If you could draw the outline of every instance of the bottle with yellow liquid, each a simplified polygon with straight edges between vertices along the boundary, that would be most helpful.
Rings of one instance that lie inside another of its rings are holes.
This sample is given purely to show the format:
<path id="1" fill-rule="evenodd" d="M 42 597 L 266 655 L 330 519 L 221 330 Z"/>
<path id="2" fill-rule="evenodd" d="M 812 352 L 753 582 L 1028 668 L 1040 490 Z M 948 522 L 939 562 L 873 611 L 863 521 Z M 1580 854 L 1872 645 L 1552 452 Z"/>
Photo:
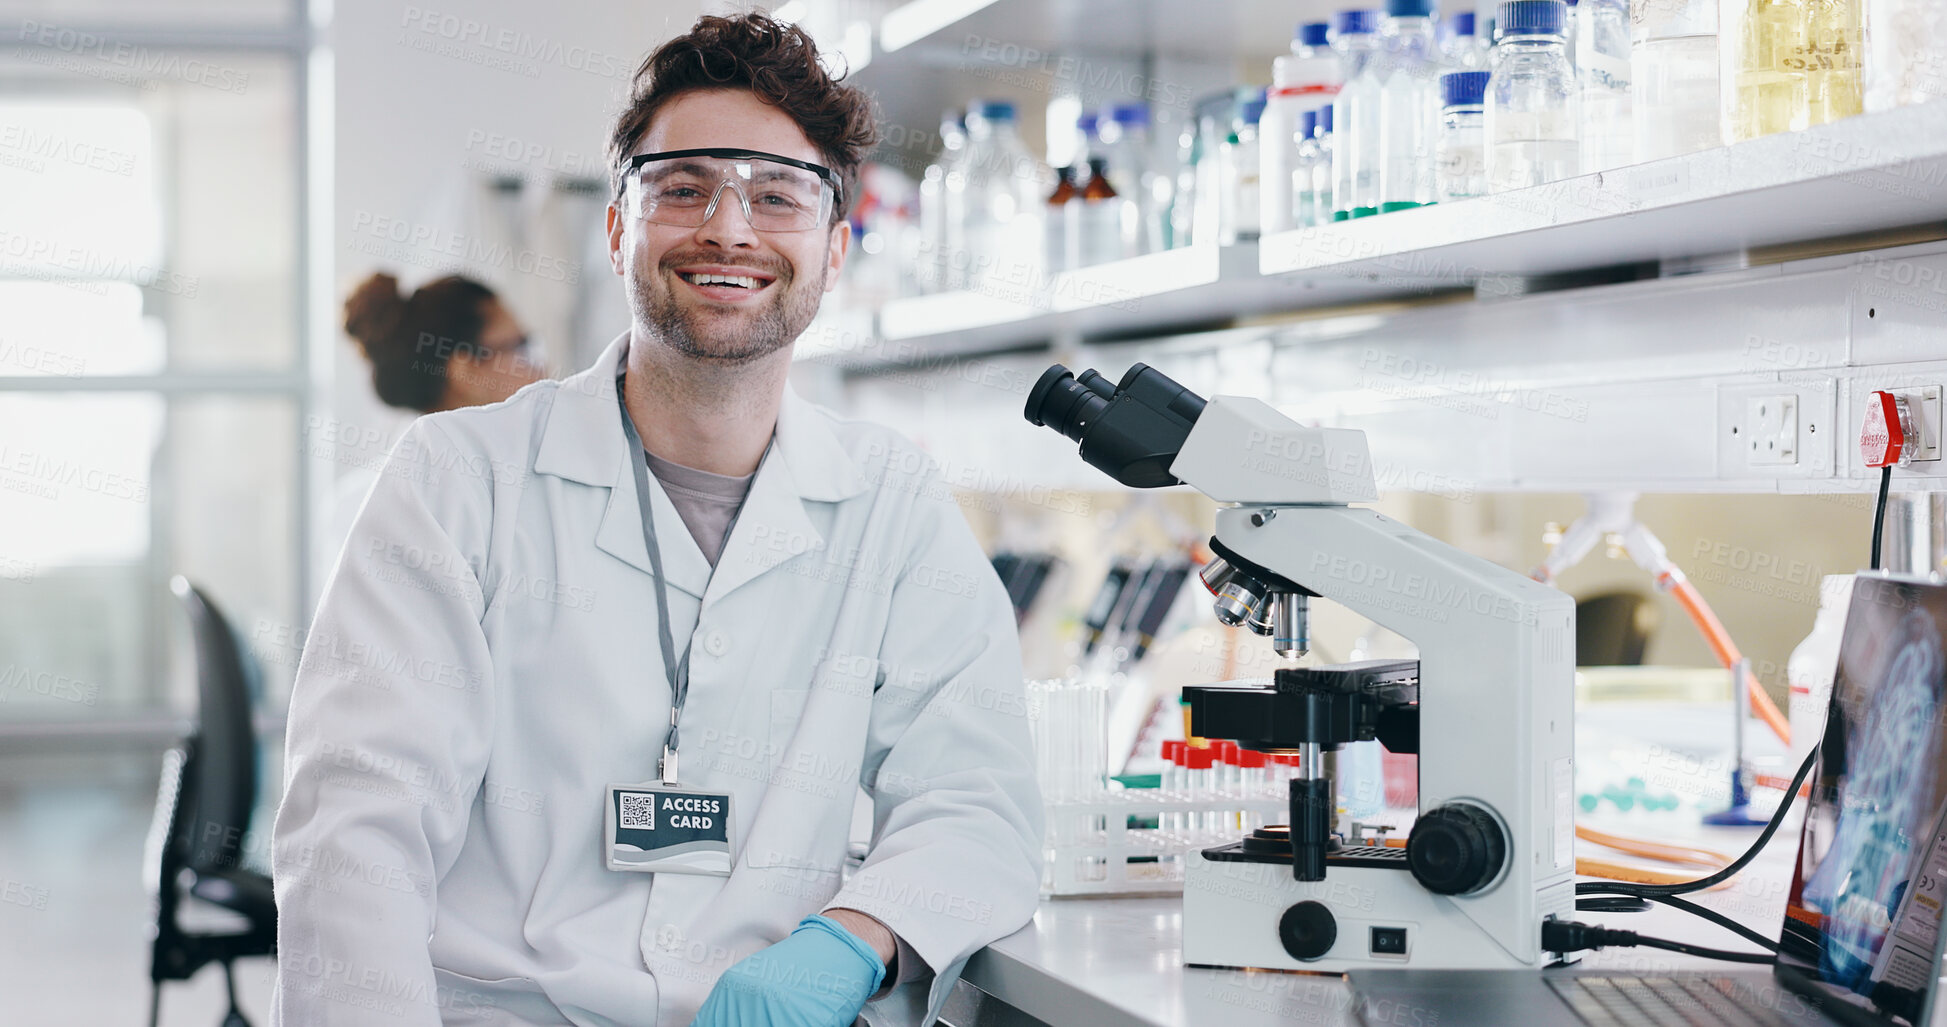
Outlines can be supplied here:
<path id="1" fill-rule="evenodd" d="M 1723 132 L 1726 143 L 1827 123 L 1863 111 L 1863 0 L 1724 0 L 1721 24 L 1723 71 Z"/>

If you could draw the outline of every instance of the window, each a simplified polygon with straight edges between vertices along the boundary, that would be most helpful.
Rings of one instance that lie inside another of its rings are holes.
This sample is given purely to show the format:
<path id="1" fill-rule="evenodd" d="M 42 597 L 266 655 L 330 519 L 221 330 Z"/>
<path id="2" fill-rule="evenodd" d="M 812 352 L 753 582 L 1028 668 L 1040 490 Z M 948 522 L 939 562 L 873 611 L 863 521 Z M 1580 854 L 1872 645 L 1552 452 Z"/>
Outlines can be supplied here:
<path id="1" fill-rule="evenodd" d="M 192 706 L 186 627 L 166 584 L 178 572 L 205 589 L 246 639 L 287 628 L 305 616 L 302 426 L 310 396 L 304 345 L 303 175 L 309 34 L 277 0 L 179 0 L 138 8 L 99 1 L 53 14 L 32 4 L 0 2 L 19 39 L 0 51 L 0 526 L 0 724 L 160 720 Z M 119 17 L 181 26 L 144 33 L 54 23 Z M 270 661 L 265 666 L 271 708 L 281 707 L 293 668 Z"/>

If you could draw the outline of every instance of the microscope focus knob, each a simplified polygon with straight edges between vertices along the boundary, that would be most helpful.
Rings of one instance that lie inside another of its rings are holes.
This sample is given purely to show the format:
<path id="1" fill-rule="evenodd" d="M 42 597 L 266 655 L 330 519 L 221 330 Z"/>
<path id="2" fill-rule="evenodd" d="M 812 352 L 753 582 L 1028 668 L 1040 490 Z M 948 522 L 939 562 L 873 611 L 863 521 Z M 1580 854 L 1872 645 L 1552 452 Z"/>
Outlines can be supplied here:
<path id="1" fill-rule="evenodd" d="M 1279 919 L 1278 932 L 1282 946 L 1297 961 L 1312 961 L 1321 958 L 1331 949 L 1336 940 L 1336 922 L 1332 913 L 1324 904 L 1314 901 L 1302 901 L 1287 908 Z"/>
<path id="2" fill-rule="evenodd" d="M 1456 895 L 1477 892 L 1495 880 L 1500 874 L 1506 860 L 1507 845 L 1503 831 L 1493 816 L 1478 806 L 1454 802 L 1437 808 L 1417 818 L 1408 838 L 1407 853 L 1410 871 L 1420 884 L 1436 894 Z"/>

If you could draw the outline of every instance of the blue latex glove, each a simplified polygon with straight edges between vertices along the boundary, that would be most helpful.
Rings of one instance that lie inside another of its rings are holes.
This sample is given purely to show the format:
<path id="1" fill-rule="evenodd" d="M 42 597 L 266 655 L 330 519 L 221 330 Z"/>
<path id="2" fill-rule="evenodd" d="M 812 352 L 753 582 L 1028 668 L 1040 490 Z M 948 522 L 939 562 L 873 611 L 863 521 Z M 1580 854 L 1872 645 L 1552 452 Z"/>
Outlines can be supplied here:
<path id="1" fill-rule="evenodd" d="M 789 937 L 740 961 L 723 974 L 694 1018 L 693 1027 L 851 1027 L 868 997 L 878 990 L 887 969 L 874 950 L 838 923 L 818 914 L 805 917 Z"/>

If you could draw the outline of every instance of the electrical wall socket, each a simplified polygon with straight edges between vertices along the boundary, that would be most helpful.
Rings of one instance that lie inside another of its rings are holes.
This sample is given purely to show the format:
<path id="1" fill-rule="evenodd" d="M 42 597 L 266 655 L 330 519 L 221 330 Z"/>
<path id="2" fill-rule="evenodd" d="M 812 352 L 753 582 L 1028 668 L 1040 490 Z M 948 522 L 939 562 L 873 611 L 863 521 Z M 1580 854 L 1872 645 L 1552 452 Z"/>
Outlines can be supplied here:
<path id="1" fill-rule="evenodd" d="M 1747 463 L 1752 466 L 1796 465 L 1799 457 L 1799 412 L 1797 396 L 1792 393 L 1750 396 L 1746 401 L 1745 416 L 1741 429 L 1745 444 Z M 1937 406 L 1939 391 L 1935 389 Z"/>
<path id="2" fill-rule="evenodd" d="M 1895 394 L 1906 402 L 1912 422 L 1911 429 L 1915 437 L 1908 442 L 1912 462 L 1937 461 L 1941 459 L 1942 389 L 1939 385 L 1916 389 L 1896 390 Z"/>

